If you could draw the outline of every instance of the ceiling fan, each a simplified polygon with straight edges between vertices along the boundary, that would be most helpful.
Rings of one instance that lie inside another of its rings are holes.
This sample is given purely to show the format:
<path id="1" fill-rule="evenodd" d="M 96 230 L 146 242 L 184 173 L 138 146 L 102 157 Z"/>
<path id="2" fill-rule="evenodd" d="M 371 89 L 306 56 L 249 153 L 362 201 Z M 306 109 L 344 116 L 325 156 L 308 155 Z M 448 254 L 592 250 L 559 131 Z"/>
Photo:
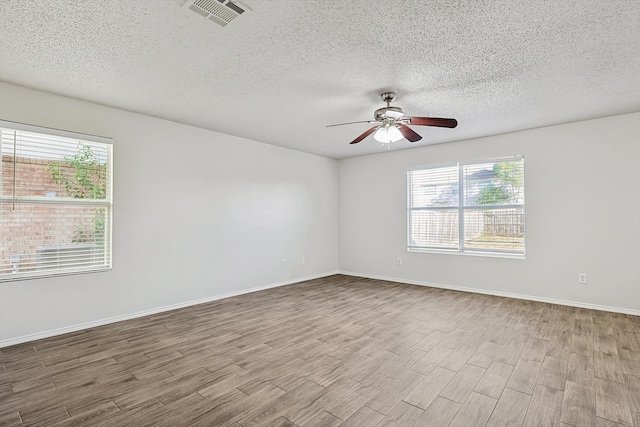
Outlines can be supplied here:
<path id="1" fill-rule="evenodd" d="M 395 92 L 386 92 L 381 94 L 382 101 L 387 103 L 386 107 L 380 108 L 374 111 L 374 121 L 361 121 L 344 123 L 326 126 L 331 127 L 359 123 L 376 123 L 376 125 L 369 129 L 353 140 L 350 144 L 355 144 L 361 141 L 373 133 L 376 140 L 387 144 L 404 138 L 411 142 L 415 142 L 423 139 L 420 135 L 406 125 L 431 126 L 453 128 L 457 127 L 457 120 L 450 118 L 422 117 L 410 116 L 406 116 L 400 107 L 391 106 L 390 103 L 395 100 L 396 96 Z"/>

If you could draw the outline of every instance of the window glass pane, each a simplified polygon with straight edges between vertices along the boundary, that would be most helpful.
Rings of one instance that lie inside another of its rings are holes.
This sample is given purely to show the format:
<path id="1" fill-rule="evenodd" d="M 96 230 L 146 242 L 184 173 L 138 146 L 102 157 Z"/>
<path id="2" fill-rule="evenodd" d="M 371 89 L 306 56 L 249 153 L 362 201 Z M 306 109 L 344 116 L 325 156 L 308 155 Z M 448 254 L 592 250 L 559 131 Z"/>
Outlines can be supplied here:
<path id="1" fill-rule="evenodd" d="M 443 248 L 457 248 L 459 236 L 458 219 L 458 209 L 449 209 L 433 210 L 415 210 L 410 212 L 410 229 L 409 246 L 420 247 Z"/>
<path id="2" fill-rule="evenodd" d="M 517 160 L 515 161 L 507 161 L 468 165 L 463 166 L 464 188 L 464 200 L 465 206 L 500 205 L 524 204 L 524 185 L 523 160 Z"/>
<path id="3" fill-rule="evenodd" d="M 524 208 L 515 208 L 513 209 L 468 209 L 464 211 L 464 228 L 465 232 L 464 241 L 465 248 L 469 249 L 513 251 L 518 252 L 524 251 Z"/>
<path id="4" fill-rule="evenodd" d="M 106 237 L 106 226 L 109 222 L 108 210 L 100 206 L 25 203 L 21 204 L 0 203 L 0 221 L 2 225 L 2 245 L 0 245 L 0 274 L 11 274 L 37 272 L 54 269 L 64 270 L 103 267 L 108 267 L 109 251 L 108 239 Z"/>
<path id="5" fill-rule="evenodd" d="M 452 206 L 459 206 L 458 170 L 457 166 L 440 168 L 411 171 L 410 174 L 411 207 L 429 207 Z"/>

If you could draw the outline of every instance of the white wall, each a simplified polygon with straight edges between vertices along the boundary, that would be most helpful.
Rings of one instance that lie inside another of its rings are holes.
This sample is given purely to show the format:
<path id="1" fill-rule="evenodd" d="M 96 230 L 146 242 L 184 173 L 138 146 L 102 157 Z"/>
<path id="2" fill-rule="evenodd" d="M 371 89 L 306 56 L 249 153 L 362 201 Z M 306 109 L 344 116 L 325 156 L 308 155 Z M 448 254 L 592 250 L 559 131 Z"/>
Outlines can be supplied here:
<path id="1" fill-rule="evenodd" d="M 565 302 L 578 305 L 606 307 L 640 315 L 640 113 L 631 114 L 445 144 L 343 160 L 339 162 L 339 186 L 340 268 L 342 272 L 415 283 L 436 285 Z M 458 255 L 406 252 L 406 171 L 413 168 L 454 162 L 502 157 L 512 155 L 525 155 L 526 227 L 526 260 Z M 589 285 L 578 285 L 578 272 L 588 273 Z M 402 257 L 403 266 L 396 266 L 396 257 Z M 427 140 L 429 130 L 425 128 L 422 134 Z"/>
<path id="2" fill-rule="evenodd" d="M 273 285 L 334 273 L 338 267 L 337 234 L 337 161 L 257 142 L 3 83 L 0 83 L 0 119 L 114 138 L 114 205 L 113 268 L 111 272 L 4 283 L 0 283 L 0 346 L 191 302 Z M 281 259 L 287 259 L 286 269 L 280 266 Z"/>
<path id="3" fill-rule="evenodd" d="M 0 283 L 0 346 L 192 302 L 333 273 L 339 268 L 346 273 L 404 281 L 604 307 L 640 314 L 640 167 L 640 113 L 526 131 L 509 134 L 338 161 L 324 158 L 0 82 L 0 119 L 114 137 L 114 267 L 111 272 L 47 279 Z M 525 155 L 527 250 L 526 260 L 406 252 L 406 170 L 420 166 L 515 155 Z M 577 272 L 589 273 L 589 285 L 577 285 Z M 287 269 L 279 268 L 282 259 L 287 258 Z M 403 257 L 403 266 L 396 266 L 396 257 Z"/>

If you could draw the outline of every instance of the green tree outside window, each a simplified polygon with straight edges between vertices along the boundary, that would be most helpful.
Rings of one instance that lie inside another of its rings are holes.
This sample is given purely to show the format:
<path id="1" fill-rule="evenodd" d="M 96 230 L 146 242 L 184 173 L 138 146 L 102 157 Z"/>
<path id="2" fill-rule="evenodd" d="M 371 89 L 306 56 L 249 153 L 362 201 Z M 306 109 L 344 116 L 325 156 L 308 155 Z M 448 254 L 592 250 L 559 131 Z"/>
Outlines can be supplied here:
<path id="1" fill-rule="evenodd" d="M 106 195 L 106 186 L 107 166 L 106 162 L 101 163 L 99 159 L 93 151 L 91 146 L 78 142 L 78 152 L 72 156 L 64 156 L 64 162 L 58 162 L 48 165 L 52 178 L 58 185 L 62 186 L 69 197 L 80 199 L 104 199 Z M 105 230 L 105 208 L 93 208 L 93 230 L 83 226 L 76 226 L 72 239 L 72 243 L 92 242 L 103 243 Z"/>

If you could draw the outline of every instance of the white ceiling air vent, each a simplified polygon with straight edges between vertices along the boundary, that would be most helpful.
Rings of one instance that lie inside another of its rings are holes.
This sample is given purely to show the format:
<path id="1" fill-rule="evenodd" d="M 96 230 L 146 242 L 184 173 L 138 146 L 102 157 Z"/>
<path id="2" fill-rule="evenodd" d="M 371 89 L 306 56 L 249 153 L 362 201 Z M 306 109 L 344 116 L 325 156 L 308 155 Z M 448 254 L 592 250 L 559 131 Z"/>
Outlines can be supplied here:
<path id="1" fill-rule="evenodd" d="M 244 12 L 249 10 L 246 6 L 242 5 L 237 2 L 228 0 L 188 0 L 183 7 L 187 8 L 192 11 L 222 26 L 226 26 L 231 21 Z"/>

